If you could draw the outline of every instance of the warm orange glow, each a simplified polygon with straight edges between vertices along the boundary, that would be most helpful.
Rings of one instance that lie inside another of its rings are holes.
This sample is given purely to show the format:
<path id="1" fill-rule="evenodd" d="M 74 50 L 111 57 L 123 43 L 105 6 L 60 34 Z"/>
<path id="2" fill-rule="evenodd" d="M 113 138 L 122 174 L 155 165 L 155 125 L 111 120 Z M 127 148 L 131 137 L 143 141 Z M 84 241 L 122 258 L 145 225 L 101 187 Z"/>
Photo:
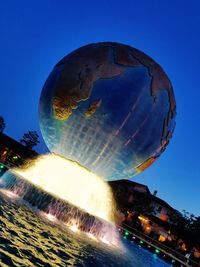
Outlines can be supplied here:
<path id="1" fill-rule="evenodd" d="M 156 158 L 152 158 L 154 157 L 147 159 L 147 160 L 140 164 L 141 165 L 136 166 L 137 171 L 140 172 L 144 171 L 145 169 L 149 167 L 155 162 Z"/>
<path id="2" fill-rule="evenodd" d="M 142 216 L 138 216 L 138 218 L 142 223 L 146 224 L 150 221 L 149 220 Z"/>
<path id="3" fill-rule="evenodd" d="M 111 191 L 108 185 L 104 180 L 77 163 L 54 154 L 50 154 L 41 156 L 22 167 L 13 169 L 12 171 L 26 180 L 48 192 L 79 207 L 84 210 L 93 215 L 101 218 L 110 222 L 112 222 L 114 218 L 113 212 L 113 199 Z M 51 220 L 50 215 L 47 215 Z"/>
<path id="4" fill-rule="evenodd" d="M 159 239 L 158 241 L 163 242 L 167 239 L 163 236 L 161 235 L 160 234 Z"/>
<path id="5" fill-rule="evenodd" d="M 168 216 L 165 214 L 160 214 L 159 218 L 163 221 L 168 221 Z"/>
<path id="6" fill-rule="evenodd" d="M 181 247 L 182 250 L 186 251 L 187 249 L 185 243 L 183 243 Z"/>
<path id="7" fill-rule="evenodd" d="M 152 229 L 150 225 L 147 225 L 144 229 L 145 233 L 148 234 L 150 233 Z"/>

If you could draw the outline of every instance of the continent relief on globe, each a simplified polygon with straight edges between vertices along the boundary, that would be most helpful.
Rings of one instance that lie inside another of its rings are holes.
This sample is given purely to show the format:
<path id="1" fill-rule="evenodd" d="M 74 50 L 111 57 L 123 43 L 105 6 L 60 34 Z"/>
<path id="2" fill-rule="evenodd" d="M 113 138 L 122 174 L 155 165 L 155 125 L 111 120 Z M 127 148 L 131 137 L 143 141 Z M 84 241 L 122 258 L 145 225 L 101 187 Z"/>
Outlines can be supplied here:
<path id="1" fill-rule="evenodd" d="M 127 67 L 137 67 L 141 65 L 147 67 L 149 74 L 152 78 L 151 85 L 151 95 L 156 99 L 157 90 L 167 90 L 168 92 L 170 104 L 170 111 L 172 118 L 175 114 L 176 106 L 172 87 L 170 82 L 163 70 L 153 59 L 136 49 L 126 45 L 122 45 L 115 43 L 108 42 L 106 43 L 99 43 L 102 45 L 92 44 L 80 48 L 63 58 L 54 68 L 62 68 L 60 76 L 54 92 L 53 103 L 53 113 L 55 118 L 59 120 L 67 120 L 73 112 L 78 106 L 80 102 L 89 99 L 92 91 L 93 85 L 97 80 L 102 79 L 112 78 L 121 74 L 125 71 Z M 86 118 L 92 116 L 101 104 L 96 100 L 88 109 L 85 113 Z"/>
<path id="2" fill-rule="evenodd" d="M 176 104 L 172 86 L 167 76 L 161 67 L 152 59 L 141 51 L 127 45 L 110 42 L 102 42 L 104 43 L 89 44 L 74 51 L 57 63 L 44 85 L 40 100 L 40 117 L 42 134 L 50 150 L 77 162 L 102 177 L 109 180 L 130 178 L 144 170 L 154 163 L 166 148 L 173 133 L 175 126 Z"/>
<path id="3" fill-rule="evenodd" d="M 167 118 L 164 119 L 162 135 L 162 137 L 159 148 L 157 150 L 154 154 L 156 155 L 149 158 L 134 168 L 139 172 L 137 173 L 139 173 L 143 171 L 152 165 L 157 159 L 160 155 L 166 148 L 172 136 L 173 132 L 171 131 L 167 131 L 167 128 L 169 124 L 170 118 L 170 112 L 169 110 Z"/>
<path id="4" fill-rule="evenodd" d="M 89 106 L 87 110 L 85 112 L 85 114 L 84 112 L 86 118 L 90 118 L 96 111 L 101 105 L 101 102 L 103 101 L 99 100 L 95 100 L 97 101 L 92 102 Z"/>

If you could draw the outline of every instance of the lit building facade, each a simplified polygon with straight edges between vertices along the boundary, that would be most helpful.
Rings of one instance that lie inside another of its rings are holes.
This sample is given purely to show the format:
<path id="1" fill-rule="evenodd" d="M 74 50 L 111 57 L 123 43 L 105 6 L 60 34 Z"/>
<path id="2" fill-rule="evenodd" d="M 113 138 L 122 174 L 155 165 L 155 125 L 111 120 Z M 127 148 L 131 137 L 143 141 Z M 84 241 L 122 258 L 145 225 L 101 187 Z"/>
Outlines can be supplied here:
<path id="1" fill-rule="evenodd" d="M 175 218 L 178 212 L 173 208 L 166 202 L 156 196 L 156 191 L 152 194 L 147 186 L 142 184 L 137 183 L 127 180 L 121 180 L 117 181 L 113 181 L 109 182 L 113 192 L 119 210 L 125 214 L 126 218 L 124 223 L 137 227 L 137 225 L 133 224 L 136 216 L 139 221 L 145 234 L 148 234 L 162 242 L 167 241 L 165 240 L 171 241 L 174 237 L 172 233 L 173 231 L 174 218 Z"/>

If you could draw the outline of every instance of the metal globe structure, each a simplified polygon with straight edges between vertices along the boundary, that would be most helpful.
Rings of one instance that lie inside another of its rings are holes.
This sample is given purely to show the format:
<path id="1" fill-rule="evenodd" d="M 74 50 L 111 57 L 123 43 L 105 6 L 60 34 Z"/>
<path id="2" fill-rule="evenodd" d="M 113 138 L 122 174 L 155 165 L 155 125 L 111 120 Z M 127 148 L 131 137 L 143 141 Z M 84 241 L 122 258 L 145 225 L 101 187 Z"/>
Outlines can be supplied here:
<path id="1" fill-rule="evenodd" d="M 86 45 L 72 52 L 56 64 L 45 83 L 41 94 L 39 106 L 40 124 L 43 137 L 50 151 L 77 162 L 107 180 L 125 179 L 130 178 L 144 170 L 157 160 L 168 144 L 175 127 L 176 104 L 173 89 L 169 79 L 161 67 L 152 59 L 141 51 L 127 45 L 110 42 L 103 42 Z"/>

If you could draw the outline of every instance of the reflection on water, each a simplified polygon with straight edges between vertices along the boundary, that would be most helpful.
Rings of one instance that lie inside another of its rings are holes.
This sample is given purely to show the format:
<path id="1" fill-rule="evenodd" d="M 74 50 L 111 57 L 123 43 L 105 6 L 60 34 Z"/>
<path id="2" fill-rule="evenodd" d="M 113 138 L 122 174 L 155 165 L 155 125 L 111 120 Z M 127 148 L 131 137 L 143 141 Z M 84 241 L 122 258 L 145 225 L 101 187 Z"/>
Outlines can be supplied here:
<path id="1" fill-rule="evenodd" d="M 20 266 L 25 267 L 34 266 L 45 266 L 49 267 L 60 266 L 83 266 L 88 267 L 93 266 L 98 267 L 102 266 L 125 267 L 131 266 L 138 267 L 165 267 L 169 266 L 158 259 L 154 259 L 152 255 L 133 246 L 128 248 L 129 252 L 122 250 L 115 249 L 102 243 L 98 243 L 94 240 L 90 238 L 86 238 L 84 234 L 76 233 L 76 231 L 64 229 L 53 224 L 39 216 L 26 207 L 17 205 L 14 199 L 12 202 L 4 196 L 0 196 L 0 266 L 5 267 Z"/>

